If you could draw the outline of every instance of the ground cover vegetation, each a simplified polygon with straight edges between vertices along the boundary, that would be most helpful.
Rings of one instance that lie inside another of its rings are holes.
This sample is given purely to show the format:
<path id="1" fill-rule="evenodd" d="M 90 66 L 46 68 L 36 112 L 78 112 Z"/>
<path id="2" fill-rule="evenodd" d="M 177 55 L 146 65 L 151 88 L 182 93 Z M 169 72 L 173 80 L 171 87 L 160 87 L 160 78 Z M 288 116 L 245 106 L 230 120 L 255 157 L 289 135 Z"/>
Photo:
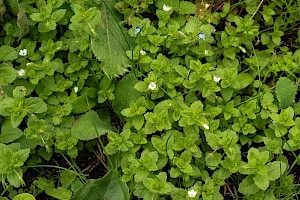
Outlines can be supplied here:
<path id="1" fill-rule="evenodd" d="M 225 199 L 298 199 L 299 191 L 300 107 L 298 92 L 300 69 L 300 1 L 293 0 L 102 0 L 0 0 L 0 187 L 0 199 L 27 200 L 41 199 L 116 200 L 142 199 L 149 200 L 171 199 L 175 200 L 194 199 L 212 200 Z"/>

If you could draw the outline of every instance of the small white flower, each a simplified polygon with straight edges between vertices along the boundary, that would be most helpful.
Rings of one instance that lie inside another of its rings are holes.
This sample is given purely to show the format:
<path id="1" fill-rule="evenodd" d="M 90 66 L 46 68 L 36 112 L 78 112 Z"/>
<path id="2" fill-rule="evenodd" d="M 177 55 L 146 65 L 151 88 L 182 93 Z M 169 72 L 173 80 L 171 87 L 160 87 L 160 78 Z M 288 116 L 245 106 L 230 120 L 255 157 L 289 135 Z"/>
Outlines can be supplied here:
<path id="1" fill-rule="evenodd" d="M 205 50 L 204 53 L 206 55 L 208 55 L 209 52 L 207 51 L 209 50 Z"/>
<path id="2" fill-rule="evenodd" d="M 244 53 L 246 53 L 246 49 L 243 47 L 239 46 L 239 49 Z"/>
<path id="3" fill-rule="evenodd" d="M 210 127 L 206 124 L 203 125 L 204 129 L 209 130 Z"/>
<path id="4" fill-rule="evenodd" d="M 146 51 L 142 50 L 140 50 L 140 54 L 142 55 L 146 55 Z"/>
<path id="5" fill-rule="evenodd" d="M 78 87 L 74 87 L 74 92 L 77 93 L 79 88 Z"/>
<path id="6" fill-rule="evenodd" d="M 156 89 L 156 87 L 157 87 L 155 82 L 150 82 L 148 86 L 149 89 L 152 90 Z"/>
<path id="7" fill-rule="evenodd" d="M 194 189 L 190 190 L 188 192 L 189 197 L 194 197 L 198 194 L 197 193 Z"/>
<path id="8" fill-rule="evenodd" d="M 19 51 L 19 55 L 24 56 L 28 55 L 27 54 L 27 49 L 24 49 Z"/>
<path id="9" fill-rule="evenodd" d="M 167 5 L 164 5 L 163 8 L 164 12 L 165 10 L 166 12 L 171 10 L 171 7 Z"/>
<path id="10" fill-rule="evenodd" d="M 18 72 L 19 76 L 24 76 L 26 73 L 24 69 L 20 69 Z"/>
<path id="11" fill-rule="evenodd" d="M 179 31 L 177 32 L 181 35 L 185 34 L 181 31 Z"/>
<path id="12" fill-rule="evenodd" d="M 26 66 L 28 66 L 32 64 L 33 63 L 26 63 Z"/>
<path id="13" fill-rule="evenodd" d="M 214 82 L 218 83 L 221 79 L 221 78 L 217 76 L 213 76 L 213 78 Z"/>
<path id="14" fill-rule="evenodd" d="M 211 6 L 209 4 L 205 4 L 205 8 L 207 9 Z"/>

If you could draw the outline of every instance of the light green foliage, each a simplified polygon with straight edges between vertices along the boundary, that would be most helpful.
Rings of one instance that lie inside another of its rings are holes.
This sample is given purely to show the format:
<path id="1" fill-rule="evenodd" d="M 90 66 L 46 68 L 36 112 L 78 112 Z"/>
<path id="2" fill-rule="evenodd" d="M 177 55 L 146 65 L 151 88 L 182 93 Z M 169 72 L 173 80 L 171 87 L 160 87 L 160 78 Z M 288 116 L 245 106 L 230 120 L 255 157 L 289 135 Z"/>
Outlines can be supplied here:
<path id="1" fill-rule="evenodd" d="M 47 110 L 47 106 L 41 99 L 36 97 L 32 97 L 26 98 L 25 96 L 26 92 L 26 88 L 22 86 L 18 86 L 20 87 L 16 87 L 13 91 L 13 98 L 7 97 L 3 99 L 0 102 L 0 115 L 5 116 L 10 116 L 12 126 L 15 128 L 19 126 L 25 116 L 28 115 L 35 113 L 42 113 L 46 111 Z"/>
<path id="2" fill-rule="evenodd" d="M 0 168 L 1 190 L 0 199 L 32 199 L 42 193 L 48 197 L 59 199 L 83 199 L 96 200 L 101 199 L 190 200 L 194 199 L 215 200 L 231 198 L 240 199 L 289 199 L 297 195 L 299 187 L 293 174 L 299 165 L 297 152 L 300 148 L 300 105 L 297 98 L 300 71 L 299 30 L 299 1 L 270 1 L 248 0 L 243 1 L 135 0 L 0 0 L 0 112 Z M 96 168 L 108 173 L 104 177 L 92 180 Z M 45 176 L 48 172 L 59 175 L 54 177 Z M 27 182 L 27 176 L 36 179 L 31 182 Z"/>
<path id="3" fill-rule="evenodd" d="M 245 194 L 249 194 L 249 191 L 244 191 L 245 187 L 249 187 L 251 185 L 252 190 L 256 191 L 253 194 L 257 191 L 253 184 L 254 183 L 257 188 L 264 190 L 268 189 L 270 182 L 275 180 L 279 178 L 285 171 L 287 167 L 287 165 L 283 162 L 279 161 L 275 161 L 268 163 L 267 164 L 269 157 L 269 152 L 265 151 L 260 152 L 259 150 L 254 148 L 250 148 L 248 152 L 247 159 L 248 157 L 248 163 L 242 165 L 239 173 L 251 175 L 245 179 L 243 180 L 245 185 L 240 186 L 239 190 Z M 249 180 L 247 180 L 251 178 L 249 177 L 253 178 L 253 182 Z"/>
<path id="4" fill-rule="evenodd" d="M 25 184 L 24 180 L 22 179 L 23 173 L 22 167 L 29 156 L 30 150 L 31 149 L 22 149 L 20 148 L 20 144 L 16 143 L 12 143 L 14 144 L 8 145 L 0 144 L 0 174 L 1 174 L 3 178 L 7 179 L 8 182 L 15 187 L 20 187 L 20 186 Z"/>

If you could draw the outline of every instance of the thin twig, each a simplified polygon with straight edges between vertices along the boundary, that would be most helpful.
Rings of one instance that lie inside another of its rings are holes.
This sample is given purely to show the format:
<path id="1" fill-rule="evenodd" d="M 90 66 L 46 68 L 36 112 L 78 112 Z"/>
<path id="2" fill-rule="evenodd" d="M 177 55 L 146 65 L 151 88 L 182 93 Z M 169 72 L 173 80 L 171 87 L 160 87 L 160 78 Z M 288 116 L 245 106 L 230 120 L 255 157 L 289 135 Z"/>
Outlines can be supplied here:
<path id="1" fill-rule="evenodd" d="M 261 0 L 260 4 L 258 6 L 255 11 L 252 15 L 250 19 L 251 19 L 255 16 L 258 11 L 264 0 Z"/>

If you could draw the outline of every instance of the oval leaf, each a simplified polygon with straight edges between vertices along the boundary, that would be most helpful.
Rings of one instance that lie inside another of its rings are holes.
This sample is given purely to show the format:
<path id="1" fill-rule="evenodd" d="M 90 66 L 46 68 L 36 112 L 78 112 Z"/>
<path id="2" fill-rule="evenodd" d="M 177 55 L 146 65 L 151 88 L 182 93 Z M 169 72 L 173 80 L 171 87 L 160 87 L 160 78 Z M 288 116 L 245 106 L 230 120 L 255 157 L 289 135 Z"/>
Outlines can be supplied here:
<path id="1" fill-rule="evenodd" d="M 120 177 L 119 175 L 111 170 L 105 175 L 105 176 L 99 179 L 93 180 L 89 180 L 80 190 L 75 193 L 73 200 L 100 200 L 98 199 L 105 200 L 103 199 L 112 200 L 124 200 L 129 199 L 129 190 L 126 184 L 121 182 Z"/>
<path id="2" fill-rule="evenodd" d="M 90 111 L 85 114 L 79 117 L 75 122 L 72 128 L 71 127 L 71 132 L 72 136 L 81 140 L 91 140 L 96 138 L 112 130 L 112 127 L 107 123 L 101 120 L 98 115 L 95 111 Z"/>

